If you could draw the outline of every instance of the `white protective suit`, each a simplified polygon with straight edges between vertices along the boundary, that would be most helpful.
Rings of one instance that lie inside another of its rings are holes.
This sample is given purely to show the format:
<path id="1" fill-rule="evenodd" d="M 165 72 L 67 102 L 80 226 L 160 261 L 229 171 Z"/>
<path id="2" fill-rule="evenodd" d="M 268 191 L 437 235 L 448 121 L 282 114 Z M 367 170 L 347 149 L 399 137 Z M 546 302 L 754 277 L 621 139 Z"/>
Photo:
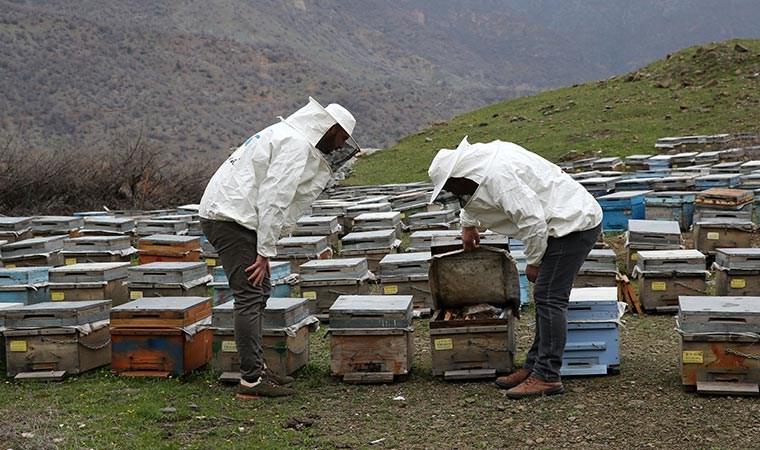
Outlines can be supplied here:
<path id="1" fill-rule="evenodd" d="M 332 176 L 332 171 L 316 145 L 333 124 L 339 123 L 349 135 L 354 131 L 355 119 L 346 109 L 336 104 L 331 104 L 324 108 L 310 96 L 309 103 L 288 117 L 252 136 L 223 163 L 211 179 L 200 202 L 199 214 L 202 218 L 224 221 L 234 221 L 247 228 L 257 232 L 257 245 L 260 256 L 276 257 L 276 244 L 282 230 L 292 228 L 298 219 L 327 185 Z"/>
<path id="2" fill-rule="evenodd" d="M 462 227 L 479 226 L 524 241 L 527 264 L 539 265 L 547 246 L 548 236 L 561 237 L 574 232 L 592 229 L 602 221 L 602 209 L 594 198 L 585 188 L 554 164 L 535 154 L 513 143 L 498 141 L 470 145 L 465 137 L 456 150 L 443 149 L 438 152 L 429 169 L 429 175 L 435 186 L 432 200 L 437 196 L 449 177 L 463 177 L 475 181 L 479 187 L 461 211 L 460 220 Z"/>

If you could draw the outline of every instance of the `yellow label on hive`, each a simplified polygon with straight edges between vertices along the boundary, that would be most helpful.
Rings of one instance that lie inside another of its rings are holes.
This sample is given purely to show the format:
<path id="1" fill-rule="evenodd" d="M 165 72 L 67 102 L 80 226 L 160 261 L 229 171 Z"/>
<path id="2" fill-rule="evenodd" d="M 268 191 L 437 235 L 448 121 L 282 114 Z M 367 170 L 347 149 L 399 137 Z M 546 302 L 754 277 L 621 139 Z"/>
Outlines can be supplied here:
<path id="1" fill-rule="evenodd" d="M 718 240 L 720 237 L 720 233 L 718 232 L 708 232 L 706 236 L 706 239 L 711 240 Z"/>
<path id="2" fill-rule="evenodd" d="M 403 212 L 400 213 L 400 218 L 403 219 L 406 217 L 405 213 Z"/>
<path id="3" fill-rule="evenodd" d="M 385 295 L 389 295 L 398 294 L 399 291 L 398 286 L 394 285 L 383 286 L 383 292 Z"/>
<path id="4" fill-rule="evenodd" d="M 652 282 L 651 287 L 652 291 L 663 291 L 667 290 L 667 286 L 666 282 L 662 282 L 660 281 L 658 282 Z"/>
<path id="5" fill-rule="evenodd" d="M 637 261 L 638 257 L 638 254 L 636 253 L 632 253 L 630 259 L 633 261 Z"/>
<path id="6" fill-rule="evenodd" d="M 732 279 L 730 282 L 730 287 L 736 289 L 742 289 L 746 287 L 746 280 L 744 279 Z"/>
<path id="7" fill-rule="evenodd" d="M 444 350 L 449 350 L 453 349 L 453 342 L 451 338 L 445 338 L 443 339 L 435 339 L 434 342 L 434 346 L 435 350 L 439 351 Z"/>
<path id="8" fill-rule="evenodd" d="M 682 351 L 682 363 L 702 364 L 704 360 L 702 351 Z"/>
<path id="9" fill-rule="evenodd" d="M 4 267 L 9 269 L 16 268 L 16 265 L 14 264 L 5 264 Z"/>
<path id="10" fill-rule="evenodd" d="M 26 352 L 27 350 L 27 342 L 25 341 L 10 341 L 9 344 L 9 348 L 11 352 Z"/>
<path id="11" fill-rule="evenodd" d="M 130 294 L 130 298 L 131 300 L 135 300 L 139 299 L 143 297 L 143 292 L 141 291 L 131 291 Z"/>
<path id="12" fill-rule="evenodd" d="M 66 265 L 72 265 L 77 264 L 77 259 L 75 258 L 67 258 L 64 260 L 65 264 Z"/>
<path id="13" fill-rule="evenodd" d="M 206 258 L 206 262 L 207 266 L 216 266 L 216 259 L 212 258 Z"/>
<path id="14" fill-rule="evenodd" d="M 302 293 L 302 297 L 311 300 L 316 300 L 317 298 L 317 296 L 316 291 L 305 291 Z"/>
<path id="15" fill-rule="evenodd" d="M 237 351 L 236 345 L 235 341 L 222 341 L 222 345 L 221 348 L 222 352 L 229 352 L 236 353 Z"/>
<path id="16" fill-rule="evenodd" d="M 58 291 L 55 291 L 51 292 L 51 301 L 62 301 L 65 299 L 65 295 L 64 292 Z"/>

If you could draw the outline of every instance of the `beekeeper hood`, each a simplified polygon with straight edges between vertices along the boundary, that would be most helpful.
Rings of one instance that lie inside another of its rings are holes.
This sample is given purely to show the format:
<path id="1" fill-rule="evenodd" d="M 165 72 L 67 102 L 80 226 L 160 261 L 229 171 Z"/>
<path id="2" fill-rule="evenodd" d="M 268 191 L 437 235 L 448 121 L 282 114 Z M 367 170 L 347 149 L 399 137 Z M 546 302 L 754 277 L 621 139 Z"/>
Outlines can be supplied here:
<path id="1" fill-rule="evenodd" d="M 440 193 L 444 185 L 449 178 L 467 178 L 479 184 L 481 184 L 487 173 L 490 165 L 491 155 L 487 158 L 479 154 L 467 140 L 466 135 L 455 150 L 447 149 L 441 149 L 437 154 L 431 164 L 428 173 L 434 185 L 434 190 L 430 202 L 432 203 Z"/>
<path id="2" fill-rule="evenodd" d="M 311 97 L 309 97 L 309 103 L 285 119 L 279 118 L 305 136 L 314 147 L 330 128 L 337 123 L 350 135 L 347 144 L 353 148 L 359 150 L 359 147 L 352 135 L 356 124 L 356 121 L 352 114 L 345 108 L 337 103 L 333 103 L 325 107 Z"/>

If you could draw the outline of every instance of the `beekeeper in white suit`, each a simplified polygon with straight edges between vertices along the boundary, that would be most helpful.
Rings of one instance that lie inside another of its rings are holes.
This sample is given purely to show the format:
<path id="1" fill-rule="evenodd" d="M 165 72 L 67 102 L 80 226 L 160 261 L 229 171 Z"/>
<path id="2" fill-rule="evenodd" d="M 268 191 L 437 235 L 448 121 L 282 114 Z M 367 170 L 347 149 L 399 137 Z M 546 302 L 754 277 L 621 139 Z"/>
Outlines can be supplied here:
<path id="1" fill-rule="evenodd" d="M 348 143 L 353 147 L 359 149 L 352 137 L 356 121 L 349 111 L 336 103 L 323 107 L 315 100 L 309 97 L 309 103 L 288 117 L 252 136 L 224 162 L 210 180 L 200 203 L 201 228 L 219 254 L 234 298 L 234 319 L 235 341 L 240 360 L 240 393 L 258 396 L 283 396 L 292 394 L 293 377 L 275 374 L 264 365 L 261 343 L 261 317 L 271 289 L 269 259 L 276 256 L 276 243 L 283 229 L 289 229 L 328 184 L 333 174 L 324 156 Z"/>
<path id="2" fill-rule="evenodd" d="M 464 250 L 471 250 L 479 245 L 478 226 L 524 241 L 527 262 L 526 276 L 534 284 L 534 300 L 536 307 L 536 325 L 535 338 L 523 367 L 509 375 L 497 378 L 497 386 L 508 389 L 507 397 L 518 398 L 535 395 L 550 395 L 564 392 L 560 372 L 567 335 L 567 308 L 570 292 L 577 273 L 601 233 L 602 211 L 596 200 L 578 183 L 551 162 L 513 143 L 499 141 L 469 144 L 466 136 L 456 150 L 443 149 L 438 152 L 429 169 L 429 175 L 435 186 L 431 202 L 444 189 L 459 198 L 462 209 L 460 217 Z"/>

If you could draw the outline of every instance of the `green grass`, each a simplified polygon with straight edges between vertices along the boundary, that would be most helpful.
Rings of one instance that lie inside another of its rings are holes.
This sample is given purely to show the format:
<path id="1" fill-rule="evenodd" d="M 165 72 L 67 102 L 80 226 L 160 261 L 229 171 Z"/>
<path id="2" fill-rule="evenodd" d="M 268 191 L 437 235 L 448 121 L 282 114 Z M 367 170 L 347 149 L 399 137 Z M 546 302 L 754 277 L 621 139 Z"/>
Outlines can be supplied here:
<path id="1" fill-rule="evenodd" d="M 760 122 L 760 40 L 733 40 L 720 43 L 688 48 L 631 73 L 601 81 L 567 87 L 533 96 L 513 99 L 458 116 L 445 123 L 435 124 L 420 132 L 400 140 L 396 146 L 361 159 L 346 183 L 355 185 L 427 181 L 427 169 L 435 154 L 441 148 L 453 148 L 468 134 L 470 143 L 502 140 L 514 142 L 553 161 L 572 151 L 601 151 L 604 156 L 619 156 L 654 153 L 654 144 L 658 137 L 743 132 L 758 132 Z M 734 51 L 735 43 L 744 46 L 748 52 Z"/>

